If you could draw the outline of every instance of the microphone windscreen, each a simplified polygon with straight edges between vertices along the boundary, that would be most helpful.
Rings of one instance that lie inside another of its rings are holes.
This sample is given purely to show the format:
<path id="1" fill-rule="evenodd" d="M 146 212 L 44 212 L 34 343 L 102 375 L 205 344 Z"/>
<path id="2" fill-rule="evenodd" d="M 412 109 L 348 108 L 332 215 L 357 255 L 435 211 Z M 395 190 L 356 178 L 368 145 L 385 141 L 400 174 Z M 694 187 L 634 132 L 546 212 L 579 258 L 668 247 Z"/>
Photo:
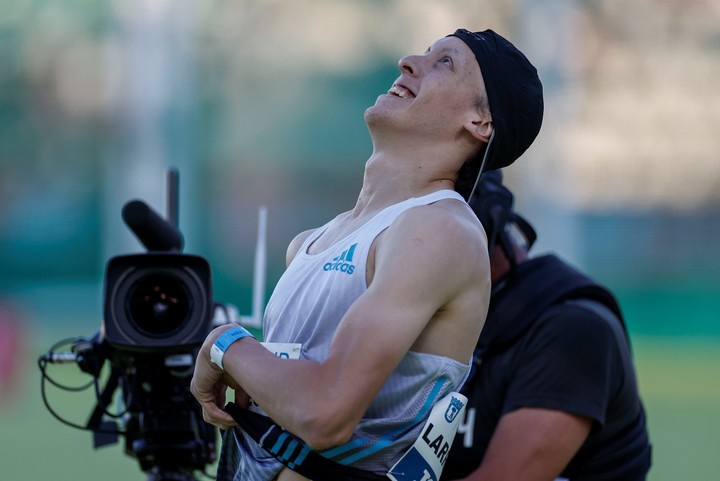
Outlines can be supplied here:
<path id="1" fill-rule="evenodd" d="M 122 210 L 122 217 L 124 221 L 148 251 L 181 251 L 184 243 L 183 235 L 170 223 L 142 201 L 138 200 L 134 200 L 126 203 Z"/>

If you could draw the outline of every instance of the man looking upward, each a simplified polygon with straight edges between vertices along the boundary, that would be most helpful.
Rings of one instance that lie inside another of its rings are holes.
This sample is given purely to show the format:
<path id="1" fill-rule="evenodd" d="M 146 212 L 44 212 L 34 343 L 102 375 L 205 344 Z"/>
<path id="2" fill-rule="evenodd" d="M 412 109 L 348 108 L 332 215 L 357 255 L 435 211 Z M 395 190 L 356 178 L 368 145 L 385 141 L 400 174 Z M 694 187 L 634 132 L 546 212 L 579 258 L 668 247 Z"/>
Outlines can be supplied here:
<path id="1" fill-rule="evenodd" d="M 280 359 L 237 325 L 223 326 L 210 333 L 198 355 L 191 390 L 203 407 L 206 420 L 226 431 L 217 480 L 383 479 L 418 437 L 434 403 L 460 387 L 469 372 L 471 357 L 488 308 L 490 280 L 487 240 L 481 224 L 466 202 L 482 169 L 496 169 L 512 163 L 534 141 L 542 120 L 542 88 L 534 67 L 511 43 L 490 30 L 475 33 L 460 30 L 435 42 L 424 54 L 403 57 L 399 62 L 400 76 L 364 115 L 373 144 L 356 205 L 319 228 L 303 232 L 291 242 L 287 252 L 287 269 L 277 284 L 266 309 L 263 328 L 265 342 L 298 344 L 300 359 Z M 227 386 L 236 389 L 236 404 L 224 407 Z M 264 417 L 248 411 L 248 395 Z"/>

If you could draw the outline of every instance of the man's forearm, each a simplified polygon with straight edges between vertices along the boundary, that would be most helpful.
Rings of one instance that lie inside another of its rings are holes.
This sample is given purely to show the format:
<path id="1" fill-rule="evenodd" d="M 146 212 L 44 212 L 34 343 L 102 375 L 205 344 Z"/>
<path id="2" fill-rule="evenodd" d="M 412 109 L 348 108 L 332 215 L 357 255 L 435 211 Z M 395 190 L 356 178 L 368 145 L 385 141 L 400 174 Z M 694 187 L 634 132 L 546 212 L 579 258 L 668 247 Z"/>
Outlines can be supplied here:
<path id="1" fill-rule="evenodd" d="M 342 397 L 338 398 L 338 390 L 335 385 L 334 376 L 328 366 L 314 361 L 281 359 L 270 352 L 259 343 L 251 339 L 242 339 L 228 348 L 224 357 L 224 369 L 274 421 L 301 438 L 313 448 L 322 449 L 340 444 L 350 437 L 359 419 L 356 414 L 349 409 L 343 409 Z"/>

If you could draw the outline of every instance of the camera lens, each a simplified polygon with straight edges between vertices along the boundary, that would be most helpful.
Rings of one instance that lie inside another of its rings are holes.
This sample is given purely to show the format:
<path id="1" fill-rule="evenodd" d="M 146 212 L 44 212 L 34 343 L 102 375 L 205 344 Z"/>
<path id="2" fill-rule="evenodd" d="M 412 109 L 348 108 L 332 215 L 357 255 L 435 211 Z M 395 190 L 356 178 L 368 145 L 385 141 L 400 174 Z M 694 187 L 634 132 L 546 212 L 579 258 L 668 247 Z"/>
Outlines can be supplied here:
<path id="1" fill-rule="evenodd" d="M 190 308 L 189 303 L 189 297 L 184 283 L 174 276 L 162 273 L 151 273 L 138 280 L 130 290 L 127 307 L 132 321 L 141 330 L 150 335 L 160 335 L 170 333 L 183 325 L 188 316 Z"/>

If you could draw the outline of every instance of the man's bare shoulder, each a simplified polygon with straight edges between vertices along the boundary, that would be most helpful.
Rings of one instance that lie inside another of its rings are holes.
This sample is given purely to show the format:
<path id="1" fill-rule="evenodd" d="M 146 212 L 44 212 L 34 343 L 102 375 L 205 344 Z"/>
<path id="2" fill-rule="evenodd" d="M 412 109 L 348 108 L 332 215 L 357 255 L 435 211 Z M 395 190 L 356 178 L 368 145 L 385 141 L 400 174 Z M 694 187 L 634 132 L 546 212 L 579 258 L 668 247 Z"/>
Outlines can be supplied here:
<path id="1" fill-rule="evenodd" d="M 410 239 L 417 237 L 431 241 L 443 243 L 447 249 L 456 250 L 462 255 L 482 254 L 487 252 L 487 238 L 484 230 L 480 222 L 468 205 L 453 199 L 446 199 L 431 204 L 419 206 L 409 209 L 399 216 L 396 222 L 391 227 L 398 238 L 406 237 Z"/>
<path id="2" fill-rule="evenodd" d="M 411 208 L 401 214 L 383 234 L 376 244 L 376 269 L 390 266 L 389 272 L 395 273 L 394 266 L 400 266 L 401 271 L 409 272 L 427 279 L 433 283 L 428 287 L 438 292 L 446 291 L 448 296 L 454 297 L 474 288 L 486 284 L 489 278 L 489 265 L 487 239 L 481 224 L 468 205 L 453 199 Z"/>
<path id="3" fill-rule="evenodd" d="M 316 231 L 316 227 L 302 232 L 295 236 L 295 237 L 290 243 L 287 249 L 286 254 L 286 265 L 289 265 L 292 260 L 297 254 L 299 250 L 303 244 L 308 238 L 312 233 Z"/>

